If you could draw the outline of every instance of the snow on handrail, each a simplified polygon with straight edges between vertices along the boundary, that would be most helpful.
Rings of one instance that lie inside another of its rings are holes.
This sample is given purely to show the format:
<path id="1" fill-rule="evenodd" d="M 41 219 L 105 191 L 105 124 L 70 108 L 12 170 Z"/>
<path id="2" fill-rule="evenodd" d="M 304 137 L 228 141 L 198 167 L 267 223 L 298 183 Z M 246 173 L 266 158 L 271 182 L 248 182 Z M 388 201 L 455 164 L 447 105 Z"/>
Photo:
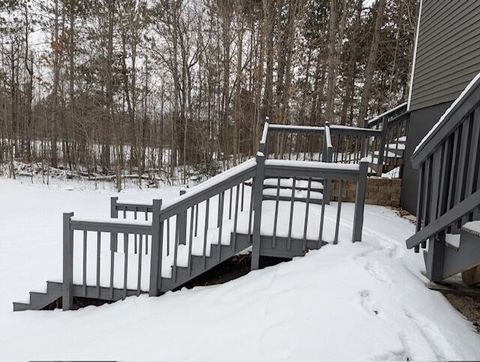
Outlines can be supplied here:
<path id="1" fill-rule="evenodd" d="M 369 126 L 376 123 L 382 118 L 403 108 L 407 106 L 407 102 L 405 102 L 392 109 L 389 110 L 371 119 L 367 121 L 368 126 Z"/>
<path id="2" fill-rule="evenodd" d="M 325 126 L 325 130 L 326 144 L 327 148 L 333 148 L 333 146 L 331 138 L 330 126 L 328 125 Z"/>
<path id="3" fill-rule="evenodd" d="M 232 168 L 205 181 L 189 189 L 187 193 L 176 198 L 166 203 L 162 206 L 162 210 L 164 210 L 200 194 L 211 188 L 218 186 L 232 178 L 236 176 L 255 169 L 256 165 L 256 161 L 253 157 L 252 159 L 248 160 L 243 163 Z"/>
<path id="4" fill-rule="evenodd" d="M 279 166 L 295 168 L 313 168 L 329 170 L 335 170 L 350 171 L 355 172 L 359 171 L 359 164 L 347 164 L 324 162 L 301 161 L 291 160 L 275 160 L 265 160 L 265 166 L 272 166 L 274 167 Z"/>
<path id="5" fill-rule="evenodd" d="M 269 127 L 269 123 L 267 122 L 265 122 L 264 125 L 262 136 L 260 143 L 263 144 L 265 144 L 267 140 L 268 133 Z"/>

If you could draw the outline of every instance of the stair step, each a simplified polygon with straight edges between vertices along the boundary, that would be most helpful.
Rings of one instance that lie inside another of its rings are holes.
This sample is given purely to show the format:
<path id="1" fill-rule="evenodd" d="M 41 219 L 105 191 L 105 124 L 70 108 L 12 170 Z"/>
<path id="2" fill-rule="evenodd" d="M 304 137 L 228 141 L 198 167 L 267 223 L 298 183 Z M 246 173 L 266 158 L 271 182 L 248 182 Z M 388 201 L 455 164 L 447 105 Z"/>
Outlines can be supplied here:
<path id="1" fill-rule="evenodd" d="M 63 284 L 60 282 L 47 281 L 47 293 L 54 292 L 62 293 Z"/>
<path id="2" fill-rule="evenodd" d="M 462 226 L 461 230 L 463 231 L 479 237 L 480 239 L 480 221 L 470 221 L 472 222 L 468 222 Z"/>
<path id="3" fill-rule="evenodd" d="M 13 311 L 21 311 L 32 310 L 32 309 L 30 304 L 17 302 L 13 302 Z"/>
<path id="4" fill-rule="evenodd" d="M 168 278 L 162 277 L 161 282 L 161 291 L 164 292 L 174 289 L 184 284 L 190 280 L 196 277 L 218 265 L 222 262 L 228 259 L 249 247 L 248 239 L 239 237 L 236 243 L 235 251 L 232 245 L 216 244 L 212 244 L 210 256 L 205 257 L 196 255 L 192 255 L 190 260 L 191 268 L 183 266 L 177 266 L 175 271 L 176 273 L 176 279 L 174 276 L 174 272 L 172 272 L 172 277 Z M 219 251 L 221 251 L 221 259 L 219 259 Z M 232 243 L 233 241 L 233 235 L 232 237 Z"/>
<path id="5" fill-rule="evenodd" d="M 52 296 L 47 294 L 48 293 L 35 292 L 31 292 L 29 293 L 30 297 L 30 304 L 33 305 L 40 305 L 46 303 L 45 305 L 47 305 L 51 303 L 51 302 L 48 301 L 52 298 Z"/>

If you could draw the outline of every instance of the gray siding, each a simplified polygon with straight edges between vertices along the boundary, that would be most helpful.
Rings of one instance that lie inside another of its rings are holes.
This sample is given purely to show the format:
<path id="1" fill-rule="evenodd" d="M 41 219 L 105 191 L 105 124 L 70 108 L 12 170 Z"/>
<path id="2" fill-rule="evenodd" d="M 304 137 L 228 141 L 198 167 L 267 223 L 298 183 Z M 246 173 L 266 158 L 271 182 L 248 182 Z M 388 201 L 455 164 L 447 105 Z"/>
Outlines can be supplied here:
<path id="1" fill-rule="evenodd" d="M 480 1 L 474 0 L 423 0 L 421 20 L 418 41 L 410 109 L 414 110 L 453 101 L 480 70 Z"/>

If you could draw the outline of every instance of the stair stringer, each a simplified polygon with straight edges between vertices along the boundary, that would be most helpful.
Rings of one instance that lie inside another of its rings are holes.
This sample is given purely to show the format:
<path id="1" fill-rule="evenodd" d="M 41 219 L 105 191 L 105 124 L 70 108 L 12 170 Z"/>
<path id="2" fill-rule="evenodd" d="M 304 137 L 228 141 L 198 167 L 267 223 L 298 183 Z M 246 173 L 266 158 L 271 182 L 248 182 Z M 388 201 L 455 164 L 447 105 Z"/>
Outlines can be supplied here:
<path id="1" fill-rule="evenodd" d="M 460 230 L 460 244 L 458 249 L 449 245 L 446 246 L 444 259 L 443 274 L 444 279 L 458 273 L 462 272 L 480 264 L 480 236 L 464 229 Z"/>

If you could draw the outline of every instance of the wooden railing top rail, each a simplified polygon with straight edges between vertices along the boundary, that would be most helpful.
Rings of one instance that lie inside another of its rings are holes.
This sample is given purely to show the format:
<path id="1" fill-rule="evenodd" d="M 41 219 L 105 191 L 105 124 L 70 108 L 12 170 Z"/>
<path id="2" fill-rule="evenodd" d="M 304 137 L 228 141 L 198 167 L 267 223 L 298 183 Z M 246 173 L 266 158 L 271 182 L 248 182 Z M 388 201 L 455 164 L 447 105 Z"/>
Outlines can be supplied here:
<path id="1" fill-rule="evenodd" d="M 140 233 L 138 234 L 150 233 L 152 224 L 150 221 L 139 221 L 135 220 L 129 221 L 126 220 L 118 221 L 118 219 L 85 219 L 74 217 L 72 212 L 70 220 L 71 230 L 94 231 L 112 233 Z"/>
<path id="2" fill-rule="evenodd" d="M 285 125 L 265 123 L 263 131 L 261 143 L 265 143 L 269 132 L 298 133 L 321 133 L 325 132 L 326 127 L 330 127 L 331 132 L 337 134 L 344 133 L 348 133 L 353 135 L 374 136 L 381 136 L 381 130 L 375 130 L 367 128 L 355 127 L 329 124 L 327 123 L 325 127 L 309 126 L 291 125 Z"/>
<path id="3" fill-rule="evenodd" d="M 470 113 L 474 108 L 478 106 L 480 98 L 480 73 L 471 82 L 444 114 L 437 123 L 418 145 L 411 159 L 413 167 L 417 168 L 420 164 L 424 160 L 435 151 L 436 147 L 444 141 L 447 137 L 451 135 L 462 121 L 466 115 Z"/>
<path id="4" fill-rule="evenodd" d="M 180 211 L 187 209 L 220 193 L 229 189 L 234 186 L 251 178 L 255 175 L 256 165 L 256 159 L 251 159 L 216 176 L 192 188 L 186 193 L 164 204 L 161 211 L 161 220 L 164 220 L 174 215 Z"/>
<path id="5" fill-rule="evenodd" d="M 405 102 L 396 107 L 381 114 L 367 121 L 367 126 L 370 128 L 382 123 L 384 118 L 388 118 L 390 120 L 388 121 L 393 121 L 400 115 L 408 114 L 407 109 L 407 103 Z"/>
<path id="6" fill-rule="evenodd" d="M 360 172 L 360 168 L 358 164 L 341 164 L 325 162 L 297 161 L 287 160 L 265 160 L 265 173 L 266 177 L 281 177 L 279 176 L 293 177 L 297 176 L 302 177 L 317 177 L 327 179 L 337 179 L 356 180 Z M 361 162 L 367 162 L 369 161 L 363 160 Z"/>
<path id="7" fill-rule="evenodd" d="M 267 131 L 268 132 L 274 132 L 297 133 L 323 133 L 324 131 L 324 127 L 313 126 L 291 125 L 272 124 L 268 124 Z M 265 129 L 264 127 L 264 131 L 265 133 Z"/>
<path id="8" fill-rule="evenodd" d="M 115 207 L 117 211 L 121 211 L 140 212 L 152 212 L 153 210 L 152 204 L 141 203 L 133 201 L 127 201 L 123 200 L 122 202 L 115 201 Z"/>
<path id="9" fill-rule="evenodd" d="M 330 129 L 332 134 L 347 134 L 355 136 L 359 136 L 370 137 L 370 136 L 379 137 L 382 135 L 382 131 L 373 129 L 365 128 L 355 127 L 340 125 L 330 125 Z"/>

